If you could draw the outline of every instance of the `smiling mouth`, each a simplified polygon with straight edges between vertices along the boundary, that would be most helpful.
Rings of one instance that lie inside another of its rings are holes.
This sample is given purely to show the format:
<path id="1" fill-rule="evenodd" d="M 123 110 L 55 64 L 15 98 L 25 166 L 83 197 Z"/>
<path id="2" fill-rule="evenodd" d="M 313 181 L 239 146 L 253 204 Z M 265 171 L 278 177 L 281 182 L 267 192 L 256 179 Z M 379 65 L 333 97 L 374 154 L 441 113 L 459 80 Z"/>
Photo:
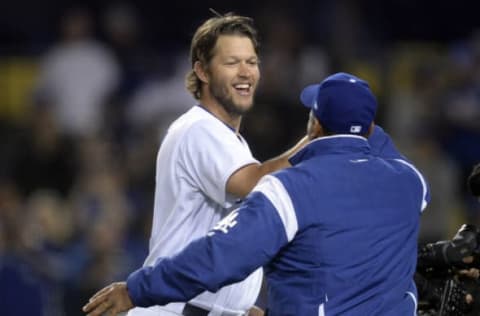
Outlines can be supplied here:
<path id="1" fill-rule="evenodd" d="M 252 84 L 248 83 L 242 83 L 240 84 L 234 84 L 233 86 L 236 91 L 241 95 L 244 96 L 248 96 L 251 94 L 252 88 Z"/>

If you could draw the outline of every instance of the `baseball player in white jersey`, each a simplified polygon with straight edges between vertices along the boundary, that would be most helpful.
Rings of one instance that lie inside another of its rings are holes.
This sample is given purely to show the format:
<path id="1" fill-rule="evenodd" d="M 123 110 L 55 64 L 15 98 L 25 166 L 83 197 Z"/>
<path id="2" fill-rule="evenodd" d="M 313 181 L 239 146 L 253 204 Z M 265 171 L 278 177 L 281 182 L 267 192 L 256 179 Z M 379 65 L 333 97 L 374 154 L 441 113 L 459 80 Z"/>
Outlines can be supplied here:
<path id="1" fill-rule="evenodd" d="M 261 164 L 253 157 L 247 144 L 238 131 L 240 126 L 242 115 L 252 107 L 254 95 L 260 76 L 257 51 L 258 47 L 257 34 L 250 18 L 228 14 L 209 19 L 198 28 L 192 40 L 190 53 L 192 68 L 186 79 L 187 88 L 199 102 L 171 125 L 158 153 L 157 162 L 154 214 L 149 254 L 143 266 L 151 266 L 163 258 L 173 256 L 195 239 L 202 237 L 222 218 L 235 207 L 239 200 L 247 195 L 261 177 L 270 172 L 289 166 L 288 157 L 308 142 L 306 137 L 290 150 Z M 253 308 L 262 283 L 262 272 L 258 269 L 243 281 L 220 289 L 217 293 L 204 292 L 187 303 L 175 303 L 147 308 L 132 308 L 127 316 L 162 316 L 166 315 L 209 316 L 245 315 L 250 311 L 250 315 L 263 315 L 260 310 Z M 125 282 L 113 284 L 96 293 L 84 309 L 90 316 L 101 315 L 107 310 L 107 315 L 115 315 L 119 312 L 128 310 L 133 307 Z M 107 302 L 94 307 L 96 297 L 109 295 Z"/>

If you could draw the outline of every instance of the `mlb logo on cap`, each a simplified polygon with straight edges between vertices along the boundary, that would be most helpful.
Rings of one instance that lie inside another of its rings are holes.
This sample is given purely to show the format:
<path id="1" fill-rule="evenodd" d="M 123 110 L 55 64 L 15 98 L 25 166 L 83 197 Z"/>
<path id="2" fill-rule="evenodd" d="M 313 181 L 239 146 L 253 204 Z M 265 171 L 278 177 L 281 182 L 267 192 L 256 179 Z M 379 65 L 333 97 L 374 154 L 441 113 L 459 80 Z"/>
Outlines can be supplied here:
<path id="1" fill-rule="evenodd" d="M 320 83 L 308 86 L 303 90 L 300 97 L 301 101 L 304 105 L 312 110 L 315 116 L 326 130 L 333 133 L 342 134 L 353 134 L 362 135 L 367 133 L 370 126 L 374 119 L 377 107 L 377 102 L 367 82 L 357 77 L 347 73 L 337 73 L 328 77 Z"/>
<path id="2" fill-rule="evenodd" d="M 358 125 L 354 125 L 356 126 L 351 126 L 350 131 L 352 133 L 357 134 L 361 132 L 362 130 L 362 126 Z"/>

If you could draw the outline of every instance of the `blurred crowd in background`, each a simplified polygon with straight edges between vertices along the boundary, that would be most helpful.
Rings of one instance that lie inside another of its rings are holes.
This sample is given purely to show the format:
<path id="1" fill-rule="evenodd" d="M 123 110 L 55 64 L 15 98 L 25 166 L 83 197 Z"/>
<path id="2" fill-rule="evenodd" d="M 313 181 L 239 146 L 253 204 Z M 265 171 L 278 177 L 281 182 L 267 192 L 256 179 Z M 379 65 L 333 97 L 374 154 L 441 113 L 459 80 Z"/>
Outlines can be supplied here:
<path id="1" fill-rule="evenodd" d="M 52 0 L 52 16 L 23 25 L 20 15 L 7 10 L 1 11 L 0 57 L 0 315 L 44 316 L 81 315 L 81 307 L 94 292 L 110 282 L 122 280 L 132 271 L 142 265 L 147 253 L 152 213 L 156 153 L 169 122 L 196 103 L 184 88 L 184 78 L 189 68 L 188 55 L 190 37 L 199 23 L 213 14 L 200 1 L 177 8 L 157 5 L 153 13 L 141 4 L 114 3 L 79 6 L 61 6 Z M 434 241 L 451 237 L 462 222 L 480 225 L 480 206 L 466 192 L 465 181 L 473 165 L 480 160 L 480 33 L 473 27 L 446 38 L 435 37 L 435 33 L 422 33 L 406 14 L 390 18 L 404 21 L 406 33 L 401 36 L 382 14 L 381 1 L 369 1 L 366 9 L 357 1 L 267 1 L 263 4 L 247 1 L 232 8 L 220 1 L 213 1 L 214 8 L 223 13 L 231 11 L 253 17 L 260 33 L 262 77 L 254 108 L 244 119 L 242 131 L 256 157 L 262 161 L 285 150 L 305 133 L 308 111 L 300 105 L 298 97 L 302 87 L 321 80 L 330 73 L 344 70 L 362 77 L 370 82 L 380 104 L 377 122 L 389 132 L 400 149 L 426 176 L 431 186 L 432 202 L 422 218 L 421 241 Z M 408 0 L 403 12 L 410 13 Z M 40 20 L 46 27 L 35 29 Z M 156 21 L 168 17 L 168 23 Z M 50 10 L 44 6 L 41 15 Z"/>

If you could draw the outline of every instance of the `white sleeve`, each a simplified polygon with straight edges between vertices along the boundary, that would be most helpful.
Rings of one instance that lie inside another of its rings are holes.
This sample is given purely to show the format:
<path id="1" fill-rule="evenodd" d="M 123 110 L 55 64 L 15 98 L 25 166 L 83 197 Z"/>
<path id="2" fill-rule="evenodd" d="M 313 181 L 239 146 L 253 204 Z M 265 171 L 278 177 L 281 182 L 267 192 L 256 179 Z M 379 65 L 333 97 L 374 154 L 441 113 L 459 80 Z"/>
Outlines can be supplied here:
<path id="1" fill-rule="evenodd" d="M 202 120 L 193 125 L 189 130 L 182 148 L 181 158 L 186 172 L 194 183 L 199 189 L 216 202 L 225 207 L 230 207 L 227 203 L 226 184 L 230 176 L 238 169 L 246 165 L 259 162 L 253 157 L 247 144 L 242 141 L 235 133 L 227 127 L 219 124 L 213 124 L 208 120 Z"/>
<path id="2" fill-rule="evenodd" d="M 394 159 L 397 161 L 405 165 L 406 165 L 412 169 L 418 177 L 421 183 L 423 192 L 422 196 L 421 211 L 422 212 L 424 211 L 428 204 L 430 199 L 430 195 L 428 186 L 426 181 L 422 174 L 415 168 L 415 166 L 408 162 L 404 160 L 400 159 Z"/>
<path id="3" fill-rule="evenodd" d="M 292 241 L 298 230 L 298 222 L 295 210 L 289 194 L 285 187 L 279 179 L 271 175 L 263 176 L 251 192 L 260 192 L 272 203 L 282 222 L 284 227 L 288 242 Z"/>

